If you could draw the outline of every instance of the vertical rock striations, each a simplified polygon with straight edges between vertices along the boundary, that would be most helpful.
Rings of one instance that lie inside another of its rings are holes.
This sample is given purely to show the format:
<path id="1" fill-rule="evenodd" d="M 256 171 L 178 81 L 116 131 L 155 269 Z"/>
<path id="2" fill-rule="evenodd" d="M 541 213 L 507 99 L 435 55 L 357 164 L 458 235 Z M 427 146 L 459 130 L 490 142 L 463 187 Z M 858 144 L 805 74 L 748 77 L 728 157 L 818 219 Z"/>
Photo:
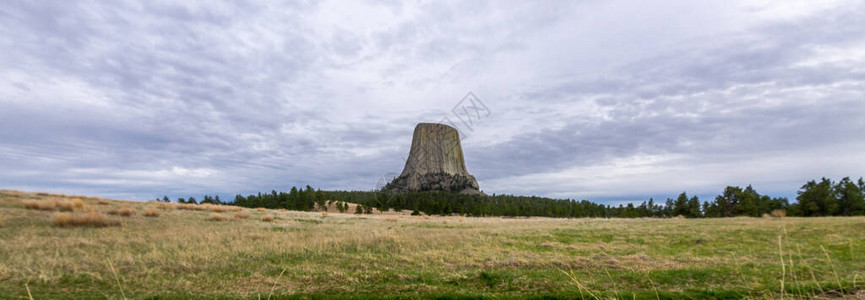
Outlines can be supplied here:
<path id="1" fill-rule="evenodd" d="M 480 193 L 477 182 L 473 176 L 469 174 L 466 168 L 458 131 L 454 128 L 443 124 L 421 123 L 415 127 L 409 157 L 401 174 L 387 185 L 386 189 L 397 191 L 446 191 L 468 193 Z"/>

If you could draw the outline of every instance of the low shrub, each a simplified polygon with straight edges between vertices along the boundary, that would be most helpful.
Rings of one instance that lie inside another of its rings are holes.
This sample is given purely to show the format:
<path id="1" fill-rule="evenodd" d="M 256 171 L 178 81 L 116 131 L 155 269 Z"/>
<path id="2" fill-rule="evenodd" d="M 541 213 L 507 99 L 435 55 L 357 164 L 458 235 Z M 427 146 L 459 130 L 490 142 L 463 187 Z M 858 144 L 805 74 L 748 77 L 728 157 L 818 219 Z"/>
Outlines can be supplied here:
<path id="1" fill-rule="evenodd" d="M 209 220 L 214 221 L 224 221 L 228 220 L 228 218 L 222 215 L 216 213 L 212 213 L 209 219 Z"/>
<path id="2" fill-rule="evenodd" d="M 160 212 L 156 209 L 152 208 L 146 208 L 144 211 L 143 215 L 146 217 L 158 217 L 160 216 Z"/>
<path id="3" fill-rule="evenodd" d="M 120 226 L 119 221 L 109 219 L 108 217 L 98 212 L 83 213 L 74 213 L 62 212 L 53 214 L 51 219 L 52 225 L 59 227 L 90 226 L 95 227 Z"/>
<path id="4" fill-rule="evenodd" d="M 233 215 L 233 218 L 238 219 L 245 219 L 250 217 L 251 216 L 247 213 L 239 212 Z"/>
<path id="5" fill-rule="evenodd" d="M 174 203 L 159 202 L 158 204 L 157 202 L 157 208 L 159 208 L 165 210 L 173 210 L 178 208 L 178 204 Z"/>
<path id="6" fill-rule="evenodd" d="M 32 200 L 24 200 L 23 203 L 26 209 L 29 209 L 36 210 L 40 209 L 40 201 Z"/>
<path id="7" fill-rule="evenodd" d="M 782 209 L 777 209 L 772 211 L 771 211 L 770 215 L 773 217 L 778 218 L 782 218 L 786 217 L 786 211 Z"/>
<path id="8" fill-rule="evenodd" d="M 200 205 L 205 209 L 207 209 L 217 213 L 230 212 L 235 212 L 240 211 L 244 208 L 236 206 L 223 205 L 203 204 L 205 205 Z"/>
<path id="9" fill-rule="evenodd" d="M 255 211 L 262 212 L 263 212 L 267 210 L 266 208 L 260 207 L 255 209 L 257 210 Z"/>
<path id="10" fill-rule="evenodd" d="M 80 211 L 87 212 L 92 212 L 96 210 L 91 206 L 86 204 L 85 204 L 80 208 Z"/>
<path id="11" fill-rule="evenodd" d="M 267 216 L 263 216 L 261 220 L 264 222 L 272 222 L 274 221 L 274 217 L 269 215 L 265 215 Z"/>
<path id="12" fill-rule="evenodd" d="M 74 211 L 74 210 L 82 208 L 84 204 L 83 200 L 79 199 L 75 199 L 71 200 L 65 200 L 57 202 L 57 205 L 61 211 L 70 212 Z"/>
<path id="13" fill-rule="evenodd" d="M 25 200 L 24 202 L 25 208 L 29 209 L 40 210 L 44 210 L 48 211 L 56 209 L 58 205 L 58 201 L 55 199 L 50 199 L 48 200 L 41 200 L 43 201 L 35 200 Z"/>
<path id="14" fill-rule="evenodd" d="M 133 208 L 124 207 L 119 209 L 118 214 L 125 217 L 129 217 L 133 216 L 136 212 L 137 211 Z"/>

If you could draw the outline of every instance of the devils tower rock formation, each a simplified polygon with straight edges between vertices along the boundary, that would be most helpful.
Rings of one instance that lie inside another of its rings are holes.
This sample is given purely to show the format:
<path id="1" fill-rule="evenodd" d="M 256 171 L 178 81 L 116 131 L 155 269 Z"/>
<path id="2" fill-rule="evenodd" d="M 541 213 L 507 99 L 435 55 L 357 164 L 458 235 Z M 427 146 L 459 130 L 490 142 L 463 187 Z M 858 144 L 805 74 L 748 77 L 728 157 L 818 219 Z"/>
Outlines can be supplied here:
<path id="1" fill-rule="evenodd" d="M 458 132 L 455 128 L 443 124 L 427 123 L 420 123 L 415 127 L 409 157 L 401 174 L 385 187 L 393 191 L 446 191 L 468 193 L 480 193 L 478 184 L 475 178 L 467 172 Z"/>

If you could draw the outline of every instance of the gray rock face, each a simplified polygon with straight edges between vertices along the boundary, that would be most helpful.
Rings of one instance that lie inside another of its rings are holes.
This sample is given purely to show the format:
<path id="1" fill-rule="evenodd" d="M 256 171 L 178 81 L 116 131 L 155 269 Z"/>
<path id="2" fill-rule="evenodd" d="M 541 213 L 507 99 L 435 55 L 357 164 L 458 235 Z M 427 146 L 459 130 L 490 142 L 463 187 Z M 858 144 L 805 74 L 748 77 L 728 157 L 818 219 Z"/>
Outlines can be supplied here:
<path id="1" fill-rule="evenodd" d="M 478 184 L 474 177 L 467 172 L 458 132 L 455 128 L 443 124 L 427 123 L 420 123 L 415 127 L 409 157 L 401 174 L 387 185 L 386 189 L 397 191 L 445 191 L 469 193 L 480 193 Z"/>

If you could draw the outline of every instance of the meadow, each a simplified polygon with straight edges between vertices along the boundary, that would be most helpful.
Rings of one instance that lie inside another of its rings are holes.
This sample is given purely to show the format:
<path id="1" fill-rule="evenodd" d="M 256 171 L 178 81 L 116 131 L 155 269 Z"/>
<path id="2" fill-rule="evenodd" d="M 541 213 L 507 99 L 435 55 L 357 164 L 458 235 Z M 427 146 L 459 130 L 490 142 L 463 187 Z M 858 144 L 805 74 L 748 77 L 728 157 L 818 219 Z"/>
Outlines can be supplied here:
<path id="1" fill-rule="evenodd" d="M 258 209 L 208 205 L 182 205 L 10 191 L 0 191 L 0 298 L 18 299 L 75 298 L 243 298 L 266 299 L 303 298 L 411 298 L 428 297 L 451 298 L 762 298 L 865 297 L 865 217 L 665 219 L 657 218 L 629 219 L 480 218 L 453 216 L 414 216 L 392 213 L 350 214 Z"/>

